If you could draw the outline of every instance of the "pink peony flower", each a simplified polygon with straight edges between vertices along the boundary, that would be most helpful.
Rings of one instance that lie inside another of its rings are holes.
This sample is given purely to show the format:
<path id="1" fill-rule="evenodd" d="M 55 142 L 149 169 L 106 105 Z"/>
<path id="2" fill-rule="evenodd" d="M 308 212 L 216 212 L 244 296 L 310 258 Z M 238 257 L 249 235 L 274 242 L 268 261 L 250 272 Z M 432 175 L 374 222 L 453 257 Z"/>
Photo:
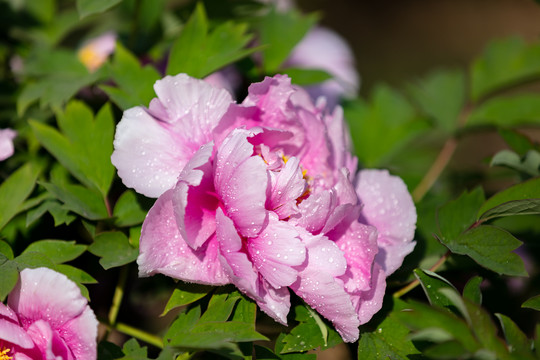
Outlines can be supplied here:
<path id="1" fill-rule="evenodd" d="M 13 291 L 9 294 L 7 306 L 0 302 L 0 359 L 28 360 L 49 359 L 76 360 L 95 360 L 97 356 L 97 346 L 96 341 L 98 324 L 94 314 L 76 284 L 63 275 L 47 268 L 25 269 L 20 273 L 20 279 Z"/>
<path id="2" fill-rule="evenodd" d="M 0 162 L 12 156 L 14 151 L 13 139 L 17 136 L 17 132 L 11 129 L 7 128 L 8 129 L 0 129 Z"/>
<path id="3" fill-rule="evenodd" d="M 112 32 L 108 32 L 90 40 L 83 45 L 78 52 L 78 58 L 89 71 L 93 72 L 100 68 L 114 51 L 116 46 L 116 34 Z"/>
<path id="4" fill-rule="evenodd" d="M 112 161 L 125 184 L 144 194 L 158 198 L 144 221 L 140 242 L 139 273 L 144 276 L 160 273 L 189 282 L 217 285 L 232 283 L 257 302 L 260 308 L 277 321 L 286 324 L 291 290 L 332 323 L 346 342 L 357 341 L 359 334 L 358 326 L 369 320 L 382 306 L 386 277 L 401 265 L 404 257 L 412 251 L 416 216 L 414 205 L 404 183 L 386 171 L 368 170 L 356 171 L 357 159 L 350 154 L 350 142 L 340 107 L 328 114 L 322 104 L 314 105 L 304 90 L 291 86 L 289 77 L 279 75 L 250 86 L 248 95 L 241 105 L 234 103 L 227 91 L 182 74 L 157 81 L 155 88 L 158 97 L 150 103 L 149 110 L 139 107 L 127 110 L 117 128 Z"/>

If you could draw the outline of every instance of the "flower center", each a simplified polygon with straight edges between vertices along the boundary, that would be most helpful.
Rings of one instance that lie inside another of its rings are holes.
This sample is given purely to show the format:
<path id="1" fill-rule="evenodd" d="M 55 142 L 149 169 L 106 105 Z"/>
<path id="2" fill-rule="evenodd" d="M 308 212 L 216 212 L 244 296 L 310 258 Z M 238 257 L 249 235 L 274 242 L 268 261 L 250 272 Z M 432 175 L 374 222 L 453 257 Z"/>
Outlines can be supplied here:
<path id="1" fill-rule="evenodd" d="M 14 358 L 8 355 L 8 353 L 12 350 L 8 348 L 6 348 L 0 351 L 0 360 L 11 360 Z"/>

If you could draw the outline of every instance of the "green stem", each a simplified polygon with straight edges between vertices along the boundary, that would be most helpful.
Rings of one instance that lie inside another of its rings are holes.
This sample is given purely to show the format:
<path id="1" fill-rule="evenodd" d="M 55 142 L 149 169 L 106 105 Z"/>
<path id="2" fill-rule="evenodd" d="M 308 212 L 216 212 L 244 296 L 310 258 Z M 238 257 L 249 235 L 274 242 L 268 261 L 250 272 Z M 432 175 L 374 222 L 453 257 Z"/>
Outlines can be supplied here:
<path id="1" fill-rule="evenodd" d="M 420 284 L 420 280 L 416 279 L 401 289 L 395 292 L 393 295 L 394 298 L 399 298 L 413 289 Z M 449 249 L 429 270 L 433 272 L 434 272 L 442 266 L 449 257 L 451 255 L 451 251 Z"/>
<path id="2" fill-rule="evenodd" d="M 133 337 L 155 346 L 161 349 L 164 347 L 162 339 L 159 337 L 141 330 L 120 322 L 115 325 L 110 327 L 114 329 L 125 334 Z"/>
<path id="3" fill-rule="evenodd" d="M 124 289 L 127 279 L 128 272 L 129 270 L 129 266 L 123 266 L 120 270 L 119 278 L 114 293 L 111 307 L 109 311 L 108 317 L 108 321 L 111 326 L 115 326 L 120 307 L 123 297 L 124 293 Z M 108 336 L 108 332 L 105 337 L 106 339 Z"/>

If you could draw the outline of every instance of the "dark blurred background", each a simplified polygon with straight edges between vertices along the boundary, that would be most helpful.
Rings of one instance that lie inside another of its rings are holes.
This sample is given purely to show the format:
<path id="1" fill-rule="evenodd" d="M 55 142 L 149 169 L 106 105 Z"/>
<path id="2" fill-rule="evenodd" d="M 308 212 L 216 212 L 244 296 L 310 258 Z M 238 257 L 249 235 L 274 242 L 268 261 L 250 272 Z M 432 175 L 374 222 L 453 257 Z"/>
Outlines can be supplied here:
<path id="1" fill-rule="evenodd" d="M 321 23 L 335 30 L 345 38 L 353 48 L 362 80 L 361 93 L 366 95 L 376 82 L 383 81 L 393 85 L 399 85 L 437 67 L 467 66 L 470 62 L 485 46 L 492 39 L 508 36 L 520 36 L 529 41 L 537 39 L 540 35 L 540 5 L 532 0 L 299 0 L 300 7 L 306 11 L 321 11 L 322 16 Z"/>

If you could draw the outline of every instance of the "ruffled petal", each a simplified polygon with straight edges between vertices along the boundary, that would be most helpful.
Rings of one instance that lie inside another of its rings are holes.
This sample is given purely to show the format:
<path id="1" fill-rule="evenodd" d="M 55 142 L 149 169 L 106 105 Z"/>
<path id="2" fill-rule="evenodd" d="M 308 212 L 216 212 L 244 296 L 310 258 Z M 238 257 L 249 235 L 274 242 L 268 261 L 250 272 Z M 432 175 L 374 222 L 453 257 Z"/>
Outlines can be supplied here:
<path id="1" fill-rule="evenodd" d="M 271 214 L 268 224 L 257 237 L 248 239 L 248 243 L 247 247 L 254 265 L 266 281 L 271 285 L 276 288 L 290 285 L 296 280 L 298 272 L 294 267 L 302 264 L 306 258 L 306 249 L 294 227 L 286 222 L 279 221 L 275 214 Z"/>
<path id="2" fill-rule="evenodd" d="M 58 331 L 64 341 L 68 344 L 76 360 L 94 360 L 97 356 L 97 349 L 96 345 L 98 322 L 95 315 L 91 309 L 88 306 L 81 315 L 63 325 L 61 329 Z"/>
<path id="3" fill-rule="evenodd" d="M 81 315 L 87 307 L 87 300 L 82 296 L 80 291 L 76 284 L 70 280 L 64 275 L 47 268 L 27 269 L 21 271 L 19 281 L 8 297 L 8 305 L 12 310 L 18 314 L 19 320 L 24 329 L 34 322 L 42 319 L 48 322 L 53 330 L 59 329 L 67 322 Z"/>
<path id="4" fill-rule="evenodd" d="M 149 212 L 143 224 L 140 241 L 138 263 L 140 276 L 149 276 L 157 273 L 161 273 L 184 281 L 215 285 L 222 285 L 230 282 L 227 275 L 221 265 L 219 258 L 219 246 L 215 237 L 211 237 L 203 246 L 196 250 L 192 249 L 184 240 L 180 233 L 175 219 L 172 201 L 173 190 L 169 190 L 160 196 Z"/>
<path id="5" fill-rule="evenodd" d="M 350 295 L 356 310 L 360 324 L 366 324 L 372 317 L 376 313 L 382 308 L 386 285 L 386 274 L 379 264 L 374 263 L 372 271 L 370 290 Z"/>
<path id="6" fill-rule="evenodd" d="M 227 216 L 233 220 L 236 228 L 243 236 L 253 237 L 257 235 L 267 223 L 268 214 L 265 207 L 268 176 L 264 160 L 259 156 L 253 156 L 253 145 L 248 142 L 247 138 L 250 132 L 240 129 L 235 129 L 225 140 L 219 149 L 216 157 L 214 182 L 217 194 L 223 203 Z"/>
<path id="7" fill-rule="evenodd" d="M 387 275 L 391 274 L 402 264 L 404 257 L 412 251 L 415 244 L 412 240 L 414 236 L 416 220 L 416 212 L 413 201 L 403 181 L 398 177 L 392 176 L 385 170 L 361 170 L 358 175 L 358 182 L 356 188 L 360 201 L 363 205 L 361 221 L 376 227 L 379 233 L 378 243 L 381 250 L 375 260 L 380 264 Z"/>
<path id="8" fill-rule="evenodd" d="M 278 215 L 280 219 L 285 219 L 298 212 L 297 200 L 306 190 L 307 185 L 304 179 L 301 167 L 297 158 L 293 157 L 288 160 L 283 168 L 278 172 L 271 171 L 271 186 L 267 197 L 266 208 L 272 210 Z"/>
<path id="9" fill-rule="evenodd" d="M 175 185 L 179 174 L 194 152 L 184 146 L 166 123 L 157 120 L 141 107 L 136 107 L 125 111 L 121 121 L 117 126 L 114 143 L 114 151 L 111 157 L 111 161 L 118 171 L 119 176 L 127 187 L 133 188 L 138 192 L 149 197 L 157 197 Z"/>
<path id="10" fill-rule="evenodd" d="M 336 206 L 337 201 L 335 192 L 332 190 L 319 189 L 316 192 L 312 193 L 298 205 L 300 216 L 298 219 L 292 218 L 291 221 L 297 225 L 304 228 L 314 234 L 318 234 L 325 226 L 329 218 Z"/>
<path id="11" fill-rule="evenodd" d="M 30 325 L 27 330 L 28 333 L 32 338 L 37 347 L 41 353 L 43 360 L 57 360 L 58 358 L 68 360 L 72 360 L 75 358 L 66 344 L 51 328 L 49 323 L 43 320 L 38 320 Z"/>
<path id="12" fill-rule="evenodd" d="M 2 341 L 16 345 L 22 348 L 29 349 L 34 346 L 32 339 L 21 326 L 3 318 L 0 321 L 0 344 Z"/>
<path id="13" fill-rule="evenodd" d="M 187 244 L 195 250 L 205 243 L 208 239 L 215 231 L 215 211 L 218 205 L 218 201 L 214 194 L 212 167 L 210 160 L 212 153 L 213 143 L 208 143 L 199 150 L 188 163 L 180 175 L 179 180 L 173 192 L 173 204 L 176 220 L 181 234 Z"/>

